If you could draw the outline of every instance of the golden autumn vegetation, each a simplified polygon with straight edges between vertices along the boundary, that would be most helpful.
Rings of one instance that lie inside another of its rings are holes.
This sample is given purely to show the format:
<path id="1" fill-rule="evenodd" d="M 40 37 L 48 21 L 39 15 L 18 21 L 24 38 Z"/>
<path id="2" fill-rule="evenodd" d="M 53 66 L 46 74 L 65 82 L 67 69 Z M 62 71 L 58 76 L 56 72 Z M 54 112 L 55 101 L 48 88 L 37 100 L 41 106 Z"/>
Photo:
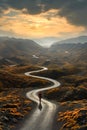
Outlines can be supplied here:
<path id="1" fill-rule="evenodd" d="M 86 67 L 80 67 L 67 64 L 66 66 L 60 67 L 56 65 L 56 67 L 49 66 L 49 70 L 48 70 L 35 75 L 39 75 L 52 78 L 53 78 L 61 82 L 61 86 L 57 88 L 48 90 L 49 91 L 44 92 L 44 96 L 48 99 L 50 100 L 54 100 L 60 104 L 60 106 L 58 109 L 58 115 L 56 121 L 57 119 L 58 130 L 86 130 L 87 128 L 87 78 Z M 32 102 L 28 99 L 26 99 L 25 94 L 25 93 L 33 88 L 45 87 L 51 84 L 50 83 L 50 82 L 40 79 L 28 77 L 24 75 L 24 72 L 35 70 L 39 69 L 38 68 L 31 65 L 19 65 L 15 66 L 11 66 L 13 67 L 5 66 L 0 69 L 0 100 L 1 104 L 0 112 L 1 110 L 0 124 L 1 130 L 10 130 L 14 128 L 16 123 L 17 123 L 25 117 L 25 115 L 29 114 L 32 109 L 33 109 Z"/>
<path id="2" fill-rule="evenodd" d="M 21 89 L 15 89 L 15 87 L 13 91 L 13 89 L 7 90 L 9 89 L 5 89 L 6 92 L 3 92 L 3 90 L 0 94 L 0 104 L 1 102 L 0 106 L 1 104 L 0 111 L 1 112 L 0 115 L 1 115 L 0 118 L 0 126 L 3 130 L 6 129 L 10 129 L 11 127 L 13 128 L 15 123 L 16 123 L 26 115 L 31 109 L 31 102 L 30 100 L 25 98 L 26 97 L 22 95 L 24 90 L 23 89 L 19 90 Z"/>
<path id="3" fill-rule="evenodd" d="M 68 64 L 63 67 L 51 67 L 50 70 L 39 73 L 39 75 L 47 76 L 55 79 L 59 81 L 61 84 L 62 85 L 57 88 L 51 89 L 45 92 L 45 94 L 46 98 L 50 100 L 54 100 L 58 102 L 59 105 L 60 103 L 60 107 L 58 107 L 57 125 L 58 130 L 86 130 L 87 128 L 87 73 L 86 66 L 82 66 L 82 64 L 80 67 L 76 66 L 75 67 Z"/>
<path id="4" fill-rule="evenodd" d="M 77 101 L 69 103 L 67 103 L 63 104 L 65 103 L 62 104 L 62 109 L 64 107 L 65 107 L 64 109 L 65 109 L 65 111 L 64 110 L 61 112 L 59 112 L 58 116 L 58 120 L 56 121 L 61 122 L 63 122 L 63 124 L 61 128 L 59 129 L 62 130 L 66 129 L 69 130 L 67 129 L 74 130 L 86 130 L 87 128 L 87 101 L 85 100 L 81 101 L 75 102 Z M 67 111 L 65 108 L 66 108 L 67 107 L 68 108 Z"/>
<path id="5" fill-rule="evenodd" d="M 10 67 L 12 66 L 8 67 L 10 66 L 6 66 L 5 65 L 4 70 L 8 70 L 8 71 L 16 74 L 20 73 L 19 74 L 21 73 L 22 74 L 28 71 L 38 70 L 39 68 L 36 66 L 31 65 L 33 64 L 27 65 L 21 64 L 19 65 L 14 66 Z"/>
<path id="6" fill-rule="evenodd" d="M 17 67 L 7 67 L 3 69 L 0 70 L 0 82 L 1 86 L 0 89 L 1 92 L 3 88 L 10 88 L 11 87 L 16 88 L 14 87 L 19 88 L 34 87 L 40 87 L 45 86 L 51 83 L 49 82 L 41 79 L 29 77 L 24 75 L 24 72 L 31 71 L 32 69 L 30 65 L 29 67 L 27 66 L 21 67 L 15 66 Z M 22 74 L 20 73 L 18 72 L 22 72 Z M 31 69 L 28 68 L 30 67 Z M 35 68 L 34 66 L 33 68 Z M 23 67 L 23 71 L 22 69 Z"/>
<path id="7" fill-rule="evenodd" d="M 35 78 L 28 77 L 24 75 L 24 72 L 35 70 L 38 68 L 30 65 L 28 66 L 21 66 L 17 65 L 19 66 L 8 67 L 10 66 L 4 66 L 4 68 L 1 68 L 0 71 L 0 126 L 1 130 L 9 130 L 13 129 L 16 124 L 25 117 L 25 115 L 29 114 L 32 109 L 33 109 L 32 107 L 33 103 L 28 99 L 26 97 L 26 92 L 34 88 L 45 87 L 45 86 L 51 84 L 47 81 Z"/>

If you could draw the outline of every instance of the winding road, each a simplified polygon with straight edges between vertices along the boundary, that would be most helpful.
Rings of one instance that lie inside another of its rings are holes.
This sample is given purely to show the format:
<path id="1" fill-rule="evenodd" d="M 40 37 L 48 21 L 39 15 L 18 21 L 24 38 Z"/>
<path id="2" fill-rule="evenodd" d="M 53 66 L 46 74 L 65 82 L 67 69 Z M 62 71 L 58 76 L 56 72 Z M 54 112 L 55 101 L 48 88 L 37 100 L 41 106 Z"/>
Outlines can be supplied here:
<path id="1" fill-rule="evenodd" d="M 54 84 L 51 86 L 46 88 L 36 89 L 26 93 L 26 96 L 33 101 L 37 103 L 37 107 L 29 118 L 29 119 L 26 120 L 23 125 L 21 129 L 20 127 L 20 130 L 52 130 L 52 127 L 55 114 L 57 108 L 56 104 L 53 103 L 48 101 L 45 99 L 40 100 L 43 102 L 41 102 L 42 106 L 42 110 L 40 111 L 38 108 L 39 101 L 38 98 L 37 93 L 43 91 L 48 90 L 52 88 L 56 88 L 56 87 L 60 86 L 60 83 L 57 81 L 49 78 L 43 77 L 33 75 L 31 74 L 39 72 L 44 71 L 49 69 L 45 67 L 40 67 L 41 69 L 36 71 L 28 72 L 25 73 L 26 76 L 30 76 L 35 78 L 44 79 L 52 82 Z"/>

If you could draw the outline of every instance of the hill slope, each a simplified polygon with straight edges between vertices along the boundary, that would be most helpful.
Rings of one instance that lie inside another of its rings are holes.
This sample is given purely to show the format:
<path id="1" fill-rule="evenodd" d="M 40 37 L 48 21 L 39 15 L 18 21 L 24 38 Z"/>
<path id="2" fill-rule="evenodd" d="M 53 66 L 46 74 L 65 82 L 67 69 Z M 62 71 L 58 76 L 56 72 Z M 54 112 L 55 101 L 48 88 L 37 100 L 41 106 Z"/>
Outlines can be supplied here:
<path id="1" fill-rule="evenodd" d="M 33 41 L 32 40 L 20 39 L 10 38 L 6 37 L 8 38 L 4 37 L 0 37 L 0 57 L 14 57 L 18 55 L 30 55 L 40 52 L 42 49 L 42 47 Z"/>
<path id="2" fill-rule="evenodd" d="M 76 65 L 76 63 L 81 65 L 81 64 L 85 63 L 83 64 L 87 64 L 87 57 L 86 59 L 87 55 L 87 36 L 82 36 L 74 38 L 64 40 L 59 42 L 54 43 L 51 47 L 46 50 L 48 51 L 44 51 L 46 52 L 42 54 L 43 56 L 44 58 L 45 56 L 45 60 L 41 60 L 43 61 L 43 65 L 45 66 L 48 65 L 46 66 L 50 65 L 48 66 L 52 65 L 53 67 L 53 63 L 55 65 L 62 65 L 70 63 L 71 64 L 75 63 Z"/>
<path id="3" fill-rule="evenodd" d="M 52 45 L 49 50 L 55 58 L 61 59 L 67 61 L 76 62 L 81 61 L 79 62 L 83 61 L 82 62 L 84 61 L 87 62 L 87 57 L 86 59 L 87 55 L 87 42 L 83 43 L 76 43 L 78 44 L 74 43 L 69 43 L 70 39 L 69 41 L 67 40 L 66 39 L 67 43 L 64 43 L 60 42 L 63 44 L 59 44 L 59 42 Z"/>
<path id="4" fill-rule="evenodd" d="M 87 42 L 87 36 L 80 36 L 78 37 L 67 39 L 54 43 L 52 46 L 59 44 L 68 43 L 83 43 Z"/>

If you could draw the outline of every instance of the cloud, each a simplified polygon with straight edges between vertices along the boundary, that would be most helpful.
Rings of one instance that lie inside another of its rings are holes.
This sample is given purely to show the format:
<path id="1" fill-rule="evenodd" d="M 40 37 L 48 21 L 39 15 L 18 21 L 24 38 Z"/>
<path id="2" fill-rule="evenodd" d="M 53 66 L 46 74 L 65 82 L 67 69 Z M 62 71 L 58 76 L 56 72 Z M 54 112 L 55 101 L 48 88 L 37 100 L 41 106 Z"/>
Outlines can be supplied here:
<path id="1" fill-rule="evenodd" d="M 20 0 L 22 1 L 16 0 L 1 0 L 0 3 L 0 11 L 5 10 L 9 8 L 18 9 L 16 10 L 21 10 L 26 9 L 25 13 L 36 14 L 37 14 L 41 13 L 41 9 L 42 7 L 37 4 L 37 0 Z"/>
<path id="2" fill-rule="evenodd" d="M 0 36 L 8 36 L 6 35 L 13 37 L 15 36 L 16 38 L 16 33 L 14 33 L 14 31 L 10 29 L 10 30 L 7 31 L 5 30 L 0 29 L 0 33 L 1 35 Z"/>
<path id="3" fill-rule="evenodd" d="M 60 9 L 59 15 L 62 17 L 66 17 L 67 20 L 72 24 L 79 26 L 83 26 L 87 27 L 87 18 L 86 14 L 87 10 L 87 0 L 71 0 L 73 1 L 69 0 L 72 2 L 69 3 L 68 1 L 68 5 L 67 3 L 63 8 Z"/>
<path id="4" fill-rule="evenodd" d="M 58 37 L 65 36 L 63 33 L 64 31 L 69 37 L 69 33 L 70 35 L 72 34 L 76 35 L 76 34 L 81 32 L 84 31 L 84 27 L 78 27 L 68 24 L 67 20 L 64 18 L 56 17 L 52 17 L 49 21 L 49 16 L 54 14 L 56 15 L 57 11 L 55 10 L 51 10 L 44 13 L 39 14 L 35 15 L 30 15 L 30 14 L 28 15 L 24 14 L 20 11 L 19 10 L 15 12 L 17 14 L 15 15 L 14 13 L 15 9 L 9 9 L 8 11 L 4 11 L 4 16 L 0 18 L 0 30 L 1 28 L 4 32 L 1 31 L 0 34 L 4 34 L 5 30 L 6 31 L 5 35 L 13 36 L 13 35 L 18 37 L 27 38 L 28 38 L 47 37 L 45 36 L 49 37 L 54 36 Z M 12 17 L 9 17 L 11 16 L 12 14 Z M 13 33 L 14 31 L 14 35 Z M 10 16 L 9 15 L 10 13 Z"/>
<path id="5" fill-rule="evenodd" d="M 45 10 L 56 9 L 58 9 L 59 10 L 57 15 L 62 16 L 60 17 L 65 17 L 68 21 L 70 23 L 74 25 L 80 26 L 84 26 L 87 27 L 87 15 L 86 17 L 87 13 L 86 15 L 87 9 L 87 0 L 46 0 L 45 4 L 44 2 L 45 6 Z"/>
<path id="6" fill-rule="evenodd" d="M 65 17 L 70 23 L 78 26 L 83 26 L 87 27 L 87 18 L 86 14 L 87 10 L 87 0 L 0 0 L 0 13 L 1 15 L 3 11 L 8 9 L 11 8 L 18 10 L 20 10 L 24 12 L 22 13 L 27 13 L 28 15 L 28 13 L 33 15 L 42 13 L 43 12 L 50 11 L 48 10 L 54 9 L 59 10 L 57 15 L 62 16 L 60 17 Z M 50 20 L 50 17 L 54 17 L 55 16 L 51 15 L 49 17 Z"/>

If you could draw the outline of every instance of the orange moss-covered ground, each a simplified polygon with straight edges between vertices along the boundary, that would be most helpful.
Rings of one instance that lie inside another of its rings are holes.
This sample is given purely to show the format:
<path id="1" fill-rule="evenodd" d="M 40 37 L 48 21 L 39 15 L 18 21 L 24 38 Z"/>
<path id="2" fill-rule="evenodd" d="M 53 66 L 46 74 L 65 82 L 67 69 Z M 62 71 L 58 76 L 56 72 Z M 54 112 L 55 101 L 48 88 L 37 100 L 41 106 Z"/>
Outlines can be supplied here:
<path id="1" fill-rule="evenodd" d="M 2 130 L 6 130 L 9 129 L 9 130 L 15 126 L 15 123 L 18 123 L 19 120 L 23 119 L 23 118 L 31 109 L 31 101 L 23 96 L 22 97 L 23 92 L 23 88 L 22 90 L 14 89 L 15 90 L 10 89 L 12 90 L 7 91 L 9 90 L 5 90 L 8 92 L 4 92 L 0 93 L 0 107 L 1 105 L 0 110 L 0 128 L 2 128 Z"/>
<path id="2" fill-rule="evenodd" d="M 69 103 L 65 102 L 61 104 L 62 108 L 62 110 L 64 111 L 59 112 L 58 117 L 58 121 L 57 119 L 58 123 L 61 122 L 63 122 L 62 126 L 61 126 L 60 130 L 86 130 L 87 128 L 87 101 L 85 100 L 78 100 L 80 101 L 76 101 Z M 64 107 L 65 110 L 63 110 Z"/>
<path id="3" fill-rule="evenodd" d="M 5 67 L 0 69 L 0 130 L 10 130 L 14 128 L 17 123 L 22 120 L 25 116 L 26 115 L 30 113 L 30 112 L 33 108 L 33 104 L 30 100 L 26 98 L 26 92 L 31 90 L 32 89 L 38 88 L 41 87 L 45 87 L 50 84 L 50 82 L 40 79 L 29 77 L 24 75 L 24 72 L 35 70 L 37 69 L 37 67 L 27 66 L 16 66 L 8 67 L 10 66 L 5 66 Z"/>

